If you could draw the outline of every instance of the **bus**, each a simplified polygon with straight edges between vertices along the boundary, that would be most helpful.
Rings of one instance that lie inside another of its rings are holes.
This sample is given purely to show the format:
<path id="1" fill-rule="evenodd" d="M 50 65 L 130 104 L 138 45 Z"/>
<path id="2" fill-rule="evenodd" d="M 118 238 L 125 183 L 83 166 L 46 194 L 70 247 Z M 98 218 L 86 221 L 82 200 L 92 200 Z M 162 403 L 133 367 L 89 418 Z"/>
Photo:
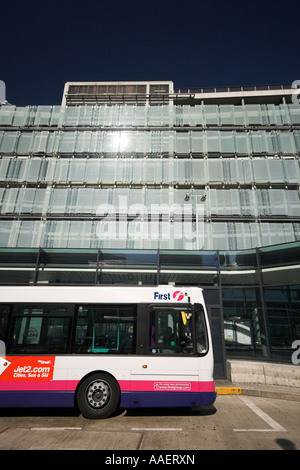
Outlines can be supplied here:
<path id="1" fill-rule="evenodd" d="M 195 407 L 212 405 L 216 397 L 213 375 L 213 351 L 209 324 L 202 289 L 195 287 L 152 286 L 0 286 L 0 340 L 5 346 L 5 354 L 1 353 L 0 362 L 0 407 L 76 407 L 86 419 L 107 418 L 119 408 L 124 409 L 143 407 Z"/>

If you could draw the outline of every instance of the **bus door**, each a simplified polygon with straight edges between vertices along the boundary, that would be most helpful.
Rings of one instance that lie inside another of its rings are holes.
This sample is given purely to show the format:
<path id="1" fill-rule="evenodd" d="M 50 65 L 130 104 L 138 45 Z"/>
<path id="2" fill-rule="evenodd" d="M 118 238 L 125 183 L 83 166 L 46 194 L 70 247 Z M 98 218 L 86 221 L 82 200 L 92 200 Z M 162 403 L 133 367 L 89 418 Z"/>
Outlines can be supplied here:
<path id="1" fill-rule="evenodd" d="M 167 391 L 171 392 L 194 391 L 198 388 L 199 378 L 198 356 L 196 352 L 195 331 L 195 325 L 193 319 L 193 312 L 191 308 L 187 306 L 179 306 L 153 305 L 148 307 L 148 354 L 141 357 L 141 363 L 137 369 L 131 370 L 131 378 L 132 382 L 137 384 L 143 382 L 145 391 L 163 392 Z"/>

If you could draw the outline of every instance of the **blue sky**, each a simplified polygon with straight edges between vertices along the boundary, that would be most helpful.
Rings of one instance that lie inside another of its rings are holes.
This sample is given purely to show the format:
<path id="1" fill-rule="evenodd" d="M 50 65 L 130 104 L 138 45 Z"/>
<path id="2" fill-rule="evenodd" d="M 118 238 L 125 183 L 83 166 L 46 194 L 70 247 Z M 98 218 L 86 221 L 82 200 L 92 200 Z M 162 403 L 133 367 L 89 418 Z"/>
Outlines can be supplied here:
<path id="1" fill-rule="evenodd" d="M 17 105 L 38 104 L 60 104 L 64 83 L 71 81 L 173 80 L 176 88 L 193 87 L 291 83 L 295 80 L 300 80 L 299 40 L 300 0 L 277 3 L 268 0 L 236 1 L 200 1 L 153 0 L 149 2 L 133 0 L 122 1 L 118 0 L 52 1 L 48 2 L 15 0 L 1 5 L 0 79 L 6 83 L 6 97 L 9 102 Z"/>

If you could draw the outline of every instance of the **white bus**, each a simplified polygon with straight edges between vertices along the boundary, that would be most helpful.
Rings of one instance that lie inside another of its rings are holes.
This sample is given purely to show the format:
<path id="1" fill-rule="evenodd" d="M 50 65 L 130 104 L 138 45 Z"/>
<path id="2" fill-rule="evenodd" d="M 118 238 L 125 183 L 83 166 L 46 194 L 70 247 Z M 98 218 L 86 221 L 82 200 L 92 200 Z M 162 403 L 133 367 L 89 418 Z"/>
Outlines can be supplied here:
<path id="1" fill-rule="evenodd" d="M 158 407 L 195 407 L 213 404 L 216 396 L 213 375 L 213 354 L 210 330 L 201 288 L 162 286 L 153 287 L 81 286 L 0 286 L 0 339 L 6 348 L 5 355 L 0 356 L 0 407 L 77 407 L 84 416 L 92 419 L 109 417 L 117 408 Z"/>

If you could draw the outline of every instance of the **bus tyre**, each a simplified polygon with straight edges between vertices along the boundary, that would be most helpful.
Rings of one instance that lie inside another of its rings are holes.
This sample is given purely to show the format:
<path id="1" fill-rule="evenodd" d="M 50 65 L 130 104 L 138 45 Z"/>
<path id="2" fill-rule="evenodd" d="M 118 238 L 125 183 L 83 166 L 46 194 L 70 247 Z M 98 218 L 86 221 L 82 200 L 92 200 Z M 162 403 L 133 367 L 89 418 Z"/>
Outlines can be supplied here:
<path id="1" fill-rule="evenodd" d="M 77 395 L 77 405 L 84 417 L 91 419 L 102 419 L 111 415 L 117 407 L 120 399 L 120 390 L 118 385 L 114 378 L 107 374 L 103 373 L 98 373 L 90 376 L 83 380 L 79 387 Z"/>

